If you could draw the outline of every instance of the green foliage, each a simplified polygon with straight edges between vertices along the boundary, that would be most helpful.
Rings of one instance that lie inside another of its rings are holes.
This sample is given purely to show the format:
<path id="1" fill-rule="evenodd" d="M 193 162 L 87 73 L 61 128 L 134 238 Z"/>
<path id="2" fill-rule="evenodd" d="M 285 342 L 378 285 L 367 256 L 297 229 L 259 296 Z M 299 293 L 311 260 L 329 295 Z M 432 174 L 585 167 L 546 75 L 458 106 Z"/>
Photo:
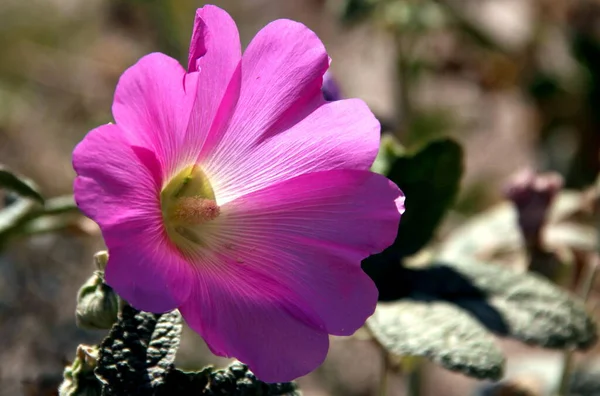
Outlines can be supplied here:
<path id="1" fill-rule="evenodd" d="M 450 370 L 460 372 L 475 378 L 498 380 L 503 374 L 504 358 L 494 339 L 476 319 L 455 305 L 442 301 L 429 302 L 406 299 L 390 303 L 380 303 L 374 315 L 367 321 L 367 325 L 379 343 L 390 353 L 400 356 L 423 356 Z"/>
<path id="2" fill-rule="evenodd" d="M 156 389 L 163 384 L 166 376 L 172 365 L 179 342 L 179 338 L 181 330 L 181 321 L 180 314 L 176 311 L 164 314 L 155 314 L 138 311 L 129 306 L 125 306 L 121 313 L 121 317 L 101 344 L 98 365 L 94 373 L 103 382 L 103 396 L 135 394 L 147 394 L 152 395 Z"/>
<path id="3" fill-rule="evenodd" d="M 79 212 L 72 195 L 66 195 L 47 199 L 42 207 L 38 202 L 26 197 L 17 196 L 16 200 L 0 211 L 0 250 L 10 237 L 27 236 L 63 230 L 74 225 L 79 219 Z"/>
<path id="4" fill-rule="evenodd" d="M 95 347 L 81 345 L 77 347 L 76 357 L 72 364 L 66 367 L 63 373 L 63 382 L 60 386 L 58 391 L 60 396 L 100 396 L 102 391 L 101 384 L 93 373 L 97 363 L 98 352 Z"/>
<path id="5" fill-rule="evenodd" d="M 393 163 L 398 157 L 404 154 L 405 150 L 397 141 L 393 135 L 392 135 L 386 133 L 381 136 L 380 146 L 377 157 L 375 159 L 371 167 L 371 171 L 384 175 L 388 174 Z"/>
<path id="6" fill-rule="evenodd" d="M 595 343 L 597 338 L 596 326 L 582 302 L 572 297 L 568 293 L 541 277 L 531 273 L 518 273 L 498 266 L 467 262 L 448 266 L 462 276 L 483 294 L 483 298 L 462 297 L 452 296 L 455 303 L 478 316 L 490 329 L 502 335 L 506 335 L 520 340 L 526 343 L 549 348 L 572 348 L 586 349 Z M 437 282 L 449 282 L 450 278 L 444 277 Z"/>
<path id="7" fill-rule="evenodd" d="M 401 188 L 407 198 L 405 204 L 406 210 L 401 220 L 396 241 L 394 247 L 400 257 L 411 255 L 417 252 L 431 240 L 437 227 L 447 210 L 454 201 L 458 191 L 463 171 L 463 152 L 459 144 L 448 138 L 432 142 L 412 156 L 405 156 L 397 158 L 392 164 L 387 176 Z"/>
<path id="8" fill-rule="evenodd" d="M 0 249 L 18 225 L 22 223 L 35 209 L 37 205 L 34 201 L 23 198 L 17 198 L 16 202 L 5 208 L 0 211 Z"/>
<path id="9" fill-rule="evenodd" d="M 492 334 L 514 338 L 529 344 L 550 348 L 570 348 L 587 349 L 597 341 L 596 326 L 582 303 L 551 283 L 536 275 L 528 273 L 517 273 L 499 266 L 473 262 L 464 262 L 459 264 L 436 263 L 424 268 L 414 269 L 400 267 L 397 277 L 399 300 L 391 303 L 380 303 L 375 313 L 367 323 L 375 337 L 386 350 L 395 355 L 424 356 L 451 370 L 458 371 L 474 377 L 496 379 L 501 375 L 502 359 L 491 338 Z"/>
<path id="10" fill-rule="evenodd" d="M 362 268 L 374 281 L 379 291 L 379 300 L 384 301 L 396 300 L 403 292 L 400 286 L 402 269 L 400 263 L 403 257 L 411 255 L 419 251 L 430 241 L 445 213 L 453 202 L 458 191 L 463 169 L 463 153 L 459 144 L 448 138 L 434 141 L 412 155 L 407 155 L 391 136 L 383 139 L 381 148 L 372 170 L 383 173 L 400 187 L 406 196 L 405 211 L 400 222 L 397 237 L 393 245 L 380 254 L 370 256 L 362 262 Z"/>
<path id="11" fill-rule="evenodd" d="M 5 189 L 13 191 L 23 197 L 32 199 L 42 204 L 44 203 L 44 199 L 33 182 L 17 175 L 10 171 L 5 167 L 0 165 L 0 189 Z"/>
<path id="12" fill-rule="evenodd" d="M 259 380 L 242 363 L 235 363 L 224 369 L 214 371 L 211 366 L 197 372 L 184 372 L 175 368 L 174 364 L 175 356 L 180 341 L 181 327 L 181 317 L 177 310 L 164 314 L 154 314 L 136 310 L 127 304 L 123 309 L 120 318 L 100 346 L 98 362 L 94 372 L 102 385 L 102 396 L 121 395 L 155 395 L 159 396 L 176 395 L 189 396 L 204 395 L 208 396 L 227 395 L 252 396 L 293 396 L 300 395 L 294 383 L 267 384 Z"/>
<path id="13" fill-rule="evenodd" d="M 167 379 L 168 386 L 161 390 L 160 396 L 175 395 L 193 395 L 216 396 L 222 395 L 247 396 L 298 396 L 301 394 L 294 383 L 283 383 L 267 384 L 257 379 L 251 371 L 244 365 L 238 362 L 235 362 L 223 370 L 212 371 L 212 367 L 208 367 L 199 372 L 192 373 L 188 373 L 178 370 L 173 370 Z"/>

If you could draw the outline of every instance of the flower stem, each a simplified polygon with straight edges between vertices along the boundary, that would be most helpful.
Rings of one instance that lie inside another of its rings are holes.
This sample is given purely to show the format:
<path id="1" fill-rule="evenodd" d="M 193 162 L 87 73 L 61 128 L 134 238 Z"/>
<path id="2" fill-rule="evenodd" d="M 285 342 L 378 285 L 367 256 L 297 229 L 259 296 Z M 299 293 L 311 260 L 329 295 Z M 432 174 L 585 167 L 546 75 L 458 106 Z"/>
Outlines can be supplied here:
<path id="1" fill-rule="evenodd" d="M 571 376 L 574 364 L 573 365 L 574 353 L 573 349 L 569 349 L 564 352 L 563 357 L 563 364 L 560 382 L 558 387 L 557 396 L 568 396 Z M 579 293 L 584 302 L 586 302 L 594 285 L 596 276 L 598 272 L 598 268 L 600 265 L 600 254 L 594 254 L 588 267 L 586 275 L 580 287 Z"/>
<path id="2" fill-rule="evenodd" d="M 414 361 L 412 361 L 410 370 L 406 374 L 406 396 L 420 396 L 422 393 L 421 385 L 422 381 L 422 359 L 418 357 L 413 357 L 410 359 Z"/>

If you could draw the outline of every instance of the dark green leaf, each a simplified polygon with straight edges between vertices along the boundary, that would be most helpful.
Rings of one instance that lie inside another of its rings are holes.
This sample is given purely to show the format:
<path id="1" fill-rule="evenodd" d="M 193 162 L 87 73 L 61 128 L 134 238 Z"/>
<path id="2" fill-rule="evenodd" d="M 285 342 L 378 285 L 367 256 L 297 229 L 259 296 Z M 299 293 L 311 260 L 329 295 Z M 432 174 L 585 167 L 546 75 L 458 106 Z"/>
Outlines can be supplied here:
<path id="1" fill-rule="evenodd" d="M 459 144 L 450 139 L 443 139 L 431 143 L 414 155 L 398 158 L 391 167 L 388 177 L 400 187 L 406 196 L 406 210 L 400 223 L 398 235 L 394 247 L 399 256 L 406 256 L 416 253 L 432 238 L 437 227 L 449 207 L 453 202 L 458 191 L 463 169 L 462 150 Z"/>
<path id="2" fill-rule="evenodd" d="M 368 319 L 367 324 L 377 341 L 390 353 L 400 356 L 421 356 L 426 357 L 450 370 L 460 372 L 475 378 L 498 380 L 503 374 L 504 358 L 494 339 L 476 319 L 455 305 L 441 301 L 428 302 L 407 299 L 391 303 L 380 303 L 372 317 Z"/>
<path id="3" fill-rule="evenodd" d="M 138 311 L 129 306 L 125 306 L 122 311 L 121 316 L 101 345 L 98 365 L 95 371 L 96 376 L 101 380 L 104 386 L 103 395 L 108 396 L 115 395 L 152 394 L 164 381 L 172 365 L 179 342 L 181 328 L 179 312 L 175 311 L 165 314 L 155 314 Z"/>
<path id="4" fill-rule="evenodd" d="M 25 218 L 35 210 L 36 206 L 35 202 L 24 198 L 20 198 L 15 202 L 0 211 L 0 248 L 18 227 Z"/>
<path id="5" fill-rule="evenodd" d="M 281 383 L 267 384 L 257 379 L 251 371 L 244 365 L 238 362 L 236 362 L 224 369 L 218 370 L 213 372 L 212 367 L 208 367 L 199 372 L 185 372 L 178 370 L 172 370 L 167 377 L 166 386 L 160 391 L 159 396 L 175 395 L 188 396 L 218 396 L 222 395 L 241 396 L 299 396 L 300 393 L 294 383 Z"/>
<path id="6" fill-rule="evenodd" d="M 24 197 L 33 199 L 43 204 L 44 203 L 44 199 L 38 190 L 34 183 L 24 178 L 18 176 L 13 173 L 4 167 L 0 165 L 0 188 L 4 188 L 15 192 Z"/>
<path id="7" fill-rule="evenodd" d="M 172 368 L 180 341 L 180 337 L 182 329 L 181 316 L 178 311 L 174 310 L 169 313 L 161 315 L 154 329 L 147 351 L 146 364 L 153 387 L 159 386 L 164 382 L 166 373 Z"/>

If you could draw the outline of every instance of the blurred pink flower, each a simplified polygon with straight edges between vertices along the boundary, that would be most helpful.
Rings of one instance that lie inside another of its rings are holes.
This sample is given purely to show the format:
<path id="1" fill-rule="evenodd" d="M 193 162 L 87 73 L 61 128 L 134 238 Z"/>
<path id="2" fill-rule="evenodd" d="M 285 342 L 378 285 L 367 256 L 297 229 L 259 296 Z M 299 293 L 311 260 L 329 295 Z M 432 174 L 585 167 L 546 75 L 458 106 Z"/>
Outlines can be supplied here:
<path id="1" fill-rule="evenodd" d="M 73 165 L 78 175 L 74 185 L 76 201 L 83 212 L 100 225 L 110 256 L 105 275 L 107 283 L 136 309 L 159 313 L 178 308 L 190 327 L 201 335 L 215 355 L 234 357 L 247 364 L 261 380 L 272 382 L 288 381 L 312 371 L 324 360 L 328 349 L 328 335 L 351 335 L 374 311 L 378 293 L 373 283 L 361 269 L 361 260 L 393 244 L 405 199 L 398 187 L 384 177 L 368 171 L 378 151 L 380 126 L 366 105 L 357 99 L 326 103 L 321 92 L 322 78 L 330 63 L 323 45 L 314 33 L 299 23 L 282 19 L 269 24 L 256 35 L 242 57 L 238 32 L 235 23 L 225 11 L 210 5 L 197 10 L 190 47 L 188 73 L 174 59 L 159 53 L 148 54 L 123 74 L 118 83 L 112 109 L 116 124 L 103 125 L 91 131 L 73 152 Z"/>

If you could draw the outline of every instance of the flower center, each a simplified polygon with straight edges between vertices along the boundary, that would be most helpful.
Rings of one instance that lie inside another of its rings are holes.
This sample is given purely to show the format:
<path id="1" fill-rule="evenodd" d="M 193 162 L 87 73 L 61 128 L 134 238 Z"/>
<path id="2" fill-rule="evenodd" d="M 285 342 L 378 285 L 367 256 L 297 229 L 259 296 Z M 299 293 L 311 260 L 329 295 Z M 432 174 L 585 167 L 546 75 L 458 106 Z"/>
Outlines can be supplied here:
<path id="1" fill-rule="evenodd" d="M 199 166 L 194 165 L 186 168 L 173 177 L 161 192 L 160 197 L 161 209 L 167 235 L 179 248 L 185 251 L 193 249 L 195 245 L 205 246 L 206 242 L 202 232 L 209 222 L 217 218 L 220 214 L 220 208 L 216 202 L 214 192 L 206 175 Z"/>

